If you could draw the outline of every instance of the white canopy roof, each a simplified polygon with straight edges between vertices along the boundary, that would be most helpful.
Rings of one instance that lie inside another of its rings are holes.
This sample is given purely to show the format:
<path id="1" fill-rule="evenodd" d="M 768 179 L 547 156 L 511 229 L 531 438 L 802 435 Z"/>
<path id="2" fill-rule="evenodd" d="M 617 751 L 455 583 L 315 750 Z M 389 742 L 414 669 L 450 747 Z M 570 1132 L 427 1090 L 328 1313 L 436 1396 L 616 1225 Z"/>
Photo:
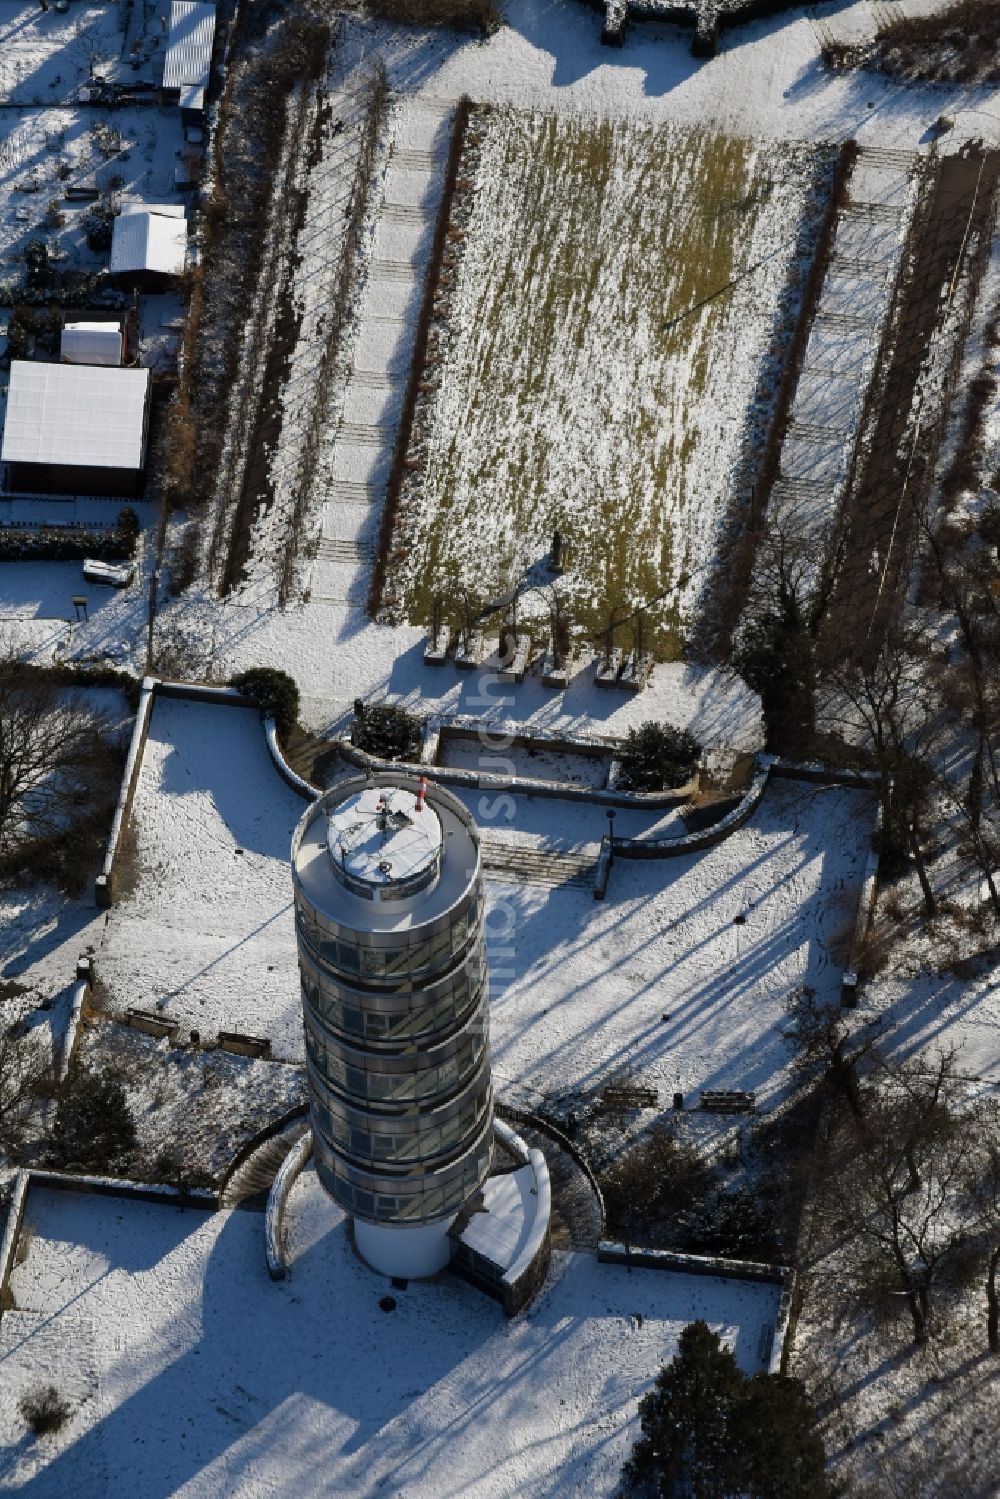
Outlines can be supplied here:
<path id="1" fill-rule="evenodd" d="M 151 204 L 125 208 L 114 222 L 110 269 L 114 273 L 146 270 L 171 275 L 181 274 L 185 268 L 187 236 L 184 209 L 179 205 Z"/>
<path id="2" fill-rule="evenodd" d="M 115 369 L 13 360 L 11 367 L 8 399 L 0 460 L 11 463 L 35 463 L 138 471 L 143 467 L 149 375 L 149 369 Z"/>
<path id="3" fill-rule="evenodd" d="M 121 365 L 122 339 L 120 327 L 113 323 L 99 322 L 66 323 L 62 333 L 60 353 L 62 361 L 74 364 L 106 366 L 117 366 Z"/>

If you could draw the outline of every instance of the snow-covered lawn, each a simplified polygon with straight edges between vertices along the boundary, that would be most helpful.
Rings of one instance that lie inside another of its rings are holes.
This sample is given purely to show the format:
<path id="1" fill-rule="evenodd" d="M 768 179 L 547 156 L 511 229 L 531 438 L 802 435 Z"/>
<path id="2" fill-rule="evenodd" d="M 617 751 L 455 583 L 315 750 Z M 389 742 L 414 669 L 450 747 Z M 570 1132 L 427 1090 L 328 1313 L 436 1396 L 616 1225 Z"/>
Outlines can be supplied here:
<path id="1" fill-rule="evenodd" d="M 772 781 L 756 814 L 745 827 L 703 853 L 663 861 L 616 861 L 605 903 L 595 902 L 587 890 L 489 884 L 488 948 L 491 970 L 491 1039 L 498 1090 L 526 1088 L 530 1097 L 593 1089 L 624 1070 L 658 1089 L 662 1108 L 677 1089 L 690 1098 L 705 1089 L 754 1089 L 765 1108 L 775 1104 L 785 1088 L 788 1048 L 781 1035 L 787 998 L 798 985 L 811 984 L 821 1001 L 836 1003 L 872 828 L 875 801 L 865 792 Z M 605 830 L 601 808 L 589 809 L 594 840 Z"/>
<path id="2" fill-rule="evenodd" d="M 285 1283 L 270 1283 L 264 1265 L 262 1216 L 246 1212 L 211 1214 L 35 1189 L 26 1210 L 34 1232 L 26 1262 L 11 1278 L 17 1307 L 0 1322 L 0 1423 L 7 1449 L 0 1460 L 0 1488 L 93 1499 L 239 1494 L 244 1499 L 318 1495 L 515 1496 L 610 1494 L 636 1430 L 636 1405 L 688 1321 L 701 1316 L 722 1333 L 747 1371 L 758 1370 L 762 1333 L 776 1318 L 778 1288 L 598 1265 L 591 1256 L 556 1254 L 548 1286 L 528 1314 L 507 1322 L 497 1304 L 451 1276 L 393 1291 L 397 1308 L 387 1315 L 378 1306 L 389 1285 L 362 1265 L 349 1247 L 345 1220 L 308 1171 L 293 1191 L 289 1212 L 292 1273 Z M 34 1443 L 16 1410 L 25 1389 L 54 1381 L 75 1408 L 69 1422 L 57 1436 Z"/>
<path id="3" fill-rule="evenodd" d="M 103 77 L 116 67 L 122 48 L 122 36 L 118 23 L 119 7 L 110 4 L 74 3 L 64 15 L 56 12 L 52 4 L 44 12 L 37 0 L 0 0 L 0 100 L 6 103 L 37 104 L 57 103 L 74 96 L 79 86 L 87 84 L 93 73 Z"/>
<path id="4" fill-rule="evenodd" d="M 421 469 L 406 481 L 386 594 L 390 612 L 424 623 L 436 593 L 467 589 L 480 600 L 499 595 L 545 558 L 558 528 L 569 558 L 558 587 L 584 637 L 591 638 L 616 614 L 654 600 L 645 645 L 674 656 L 704 588 L 750 423 L 758 432 L 777 384 L 780 343 L 789 326 L 782 299 L 788 280 L 802 282 L 832 173 L 833 151 L 812 146 L 766 146 L 704 131 L 658 130 L 642 124 L 494 109 L 473 112 L 461 171 L 471 178 L 471 200 L 456 203 L 460 237 L 445 255 L 445 314 L 440 347 L 433 345 L 426 378 L 438 387 L 419 408 L 410 452 Z M 548 621 L 545 596 L 524 595 L 519 612 Z"/>
<path id="5" fill-rule="evenodd" d="M 837 1000 L 847 935 L 853 924 L 875 808 L 868 793 L 776 781 L 751 822 L 712 850 L 667 861 L 618 861 L 603 905 L 586 889 L 558 889 L 487 881 L 493 1046 L 499 1090 L 520 1085 L 555 1096 L 588 1087 L 630 1066 L 662 1093 L 724 1087 L 756 1089 L 766 1105 L 782 1091 L 786 1049 L 780 1035 L 786 997 L 797 984 L 812 983 L 822 999 Z M 113 1010 L 161 1008 L 210 1039 L 222 1028 L 269 1036 L 279 1056 L 300 1058 L 302 1041 L 288 855 L 292 832 L 304 805 L 275 774 L 255 712 L 161 699 L 156 705 L 134 807 L 137 886 L 112 912 L 97 965 Z M 607 825 L 603 808 L 520 798 L 508 800 L 474 793 L 468 804 L 494 839 L 595 849 Z M 619 833 L 638 836 L 664 820 L 661 813 L 620 813 Z"/>
<path id="6" fill-rule="evenodd" d="M 137 888 L 113 910 L 98 964 L 113 1010 L 161 1008 L 210 1039 L 222 1028 L 271 1037 L 278 1055 L 300 1055 L 302 1048 L 289 861 L 291 835 L 305 805 L 279 778 L 270 761 L 257 711 L 160 699 L 155 707 L 133 810 Z"/>

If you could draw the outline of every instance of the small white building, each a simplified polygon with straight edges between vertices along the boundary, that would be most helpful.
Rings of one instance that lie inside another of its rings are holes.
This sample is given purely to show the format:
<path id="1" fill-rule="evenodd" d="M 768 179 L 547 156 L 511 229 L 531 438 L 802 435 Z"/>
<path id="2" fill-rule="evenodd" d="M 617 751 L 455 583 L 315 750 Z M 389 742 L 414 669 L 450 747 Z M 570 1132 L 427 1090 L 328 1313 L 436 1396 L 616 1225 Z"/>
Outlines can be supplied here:
<path id="1" fill-rule="evenodd" d="M 112 274 L 125 275 L 139 281 L 147 281 L 164 276 L 176 276 L 183 272 L 186 264 L 187 226 L 183 205 L 146 204 L 126 207 L 114 222 L 110 267 Z"/>
<path id="2" fill-rule="evenodd" d="M 176 95 L 182 109 L 196 111 L 203 109 L 210 78 L 216 22 L 216 6 L 193 0 L 172 0 L 169 33 L 164 62 L 163 89 Z"/>
<path id="3" fill-rule="evenodd" d="M 0 461 L 10 466 L 12 489 L 28 492 L 133 496 L 139 492 L 146 453 L 150 394 L 150 370 L 13 360 L 11 368 Z"/>
<path id="4" fill-rule="evenodd" d="M 61 361 L 68 364 L 114 367 L 121 366 L 123 341 L 120 326 L 109 322 L 77 322 L 65 324 L 62 332 L 60 350 Z"/>

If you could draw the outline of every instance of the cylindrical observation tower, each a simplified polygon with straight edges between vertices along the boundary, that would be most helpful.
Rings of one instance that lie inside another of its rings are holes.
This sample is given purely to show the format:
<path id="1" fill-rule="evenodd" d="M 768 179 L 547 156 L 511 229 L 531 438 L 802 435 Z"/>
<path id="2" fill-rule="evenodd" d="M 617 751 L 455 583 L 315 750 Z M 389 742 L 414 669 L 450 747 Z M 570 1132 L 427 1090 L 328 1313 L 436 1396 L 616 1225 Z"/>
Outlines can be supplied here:
<path id="1" fill-rule="evenodd" d="M 353 1216 L 358 1252 L 382 1273 L 412 1277 L 433 1274 L 449 1260 L 448 1227 L 469 1197 L 482 1187 L 491 1166 L 492 1118 L 481 862 L 478 832 L 472 817 L 456 797 L 436 785 L 394 773 L 379 773 L 342 782 L 311 805 L 293 835 L 292 866 L 315 1160 L 319 1177 L 332 1196 Z"/>

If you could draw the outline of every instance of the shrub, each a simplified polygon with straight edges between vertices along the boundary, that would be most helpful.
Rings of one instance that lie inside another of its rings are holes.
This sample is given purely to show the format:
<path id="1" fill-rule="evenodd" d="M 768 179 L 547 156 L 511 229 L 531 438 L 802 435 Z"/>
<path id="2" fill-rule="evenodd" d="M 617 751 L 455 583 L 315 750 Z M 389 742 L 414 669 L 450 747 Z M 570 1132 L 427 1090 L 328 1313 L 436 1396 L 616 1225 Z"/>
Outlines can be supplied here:
<path id="1" fill-rule="evenodd" d="M 64 1164 L 79 1165 L 89 1169 L 119 1170 L 134 1153 L 137 1144 L 134 1119 L 124 1087 L 117 1079 L 86 1073 L 78 1073 L 71 1079 L 59 1101 L 53 1131 L 57 1151 Z"/>
<path id="2" fill-rule="evenodd" d="M 262 718 L 272 717 L 275 721 L 278 737 L 283 742 L 292 731 L 297 723 L 300 703 L 298 688 L 293 678 L 283 671 L 273 668 L 257 668 L 244 671 L 231 678 L 229 684 L 254 701 L 260 709 Z"/>
<path id="3" fill-rule="evenodd" d="M 91 250 L 97 252 L 110 250 L 113 237 L 113 228 L 116 211 L 108 199 L 102 199 L 89 207 L 81 217 L 80 222 L 84 230 L 87 243 Z"/>
<path id="4" fill-rule="evenodd" d="M 65 225 L 65 215 L 61 208 L 59 198 L 52 198 L 47 204 L 43 220 L 44 227 L 52 231 Z"/>
<path id="5" fill-rule="evenodd" d="M 688 731 L 648 721 L 637 728 L 630 729 L 620 748 L 621 775 L 618 783 L 623 790 L 656 791 L 682 785 L 695 774 L 701 755 L 701 746 Z"/>
<path id="6" fill-rule="evenodd" d="M 81 561 L 88 558 L 112 562 L 130 560 L 135 554 L 139 525 L 135 512 L 127 508 L 122 511 L 116 529 L 86 530 L 56 526 L 30 529 L 0 527 L 0 561 Z"/>
<path id="7" fill-rule="evenodd" d="M 611 1233 L 631 1242 L 655 1243 L 662 1238 L 668 1239 L 673 1247 L 681 1247 L 683 1240 L 682 1220 L 694 1205 L 708 1194 L 715 1180 L 715 1174 L 692 1147 L 679 1142 L 669 1129 L 659 1126 L 606 1170 L 600 1182 Z"/>
<path id="8" fill-rule="evenodd" d="M 59 1393 L 55 1386 L 50 1384 L 36 1388 L 22 1396 L 18 1403 L 19 1411 L 37 1438 L 58 1431 L 67 1421 L 71 1413 L 71 1408 Z"/>
<path id="9" fill-rule="evenodd" d="M 421 720 L 398 704 L 381 703 L 367 707 L 359 701 L 355 706 L 355 717 L 351 734 L 352 743 L 358 748 L 381 759 L 414 761 L 419 758 L 421 742 Z"/>
<path id="10" fill-rule="evenodd" d="M 496 0 L 372 0 L 369 7 L 375 14 L 398 23 L 428 26 L 447 26 L 460 30 L 477 31 L 486 37 L 495 34 L 504 24 L 503 12 Z"/>

